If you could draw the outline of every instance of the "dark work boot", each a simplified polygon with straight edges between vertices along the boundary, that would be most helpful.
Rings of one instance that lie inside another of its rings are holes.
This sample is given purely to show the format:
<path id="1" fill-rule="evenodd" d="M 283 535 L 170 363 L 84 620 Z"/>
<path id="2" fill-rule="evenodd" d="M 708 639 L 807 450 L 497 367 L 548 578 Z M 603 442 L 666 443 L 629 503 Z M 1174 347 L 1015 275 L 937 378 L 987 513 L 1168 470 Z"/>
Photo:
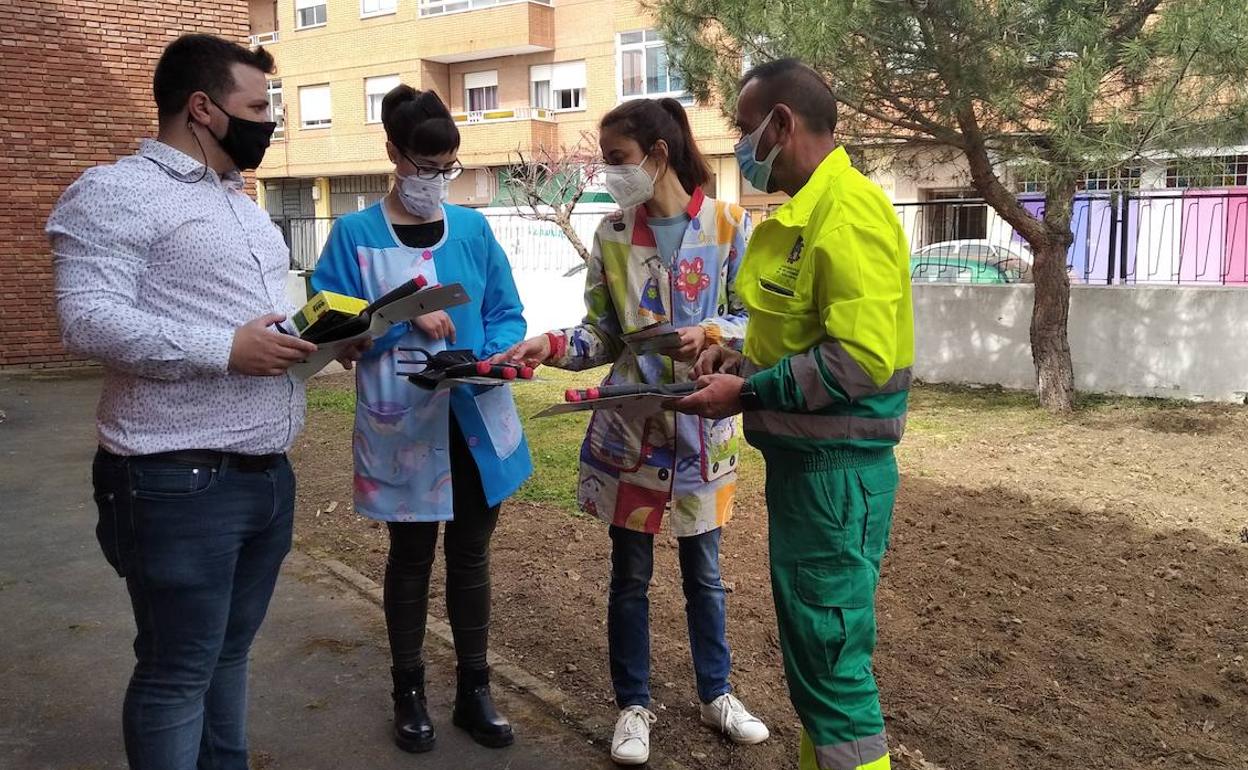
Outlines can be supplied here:
<path id="1" fill-rule="evenodd" d="M 469 733 L 476 742 L 489 748 L 503 748 L 515 742 L 512 727 L 505 717 L 498 713 L 492 699 L 490 689 L 490 672 L 488 668 L 478 669 L 457 669 L 458 678 L 457 695 L 453 713 L 453 724 Z"/>
<path id="2" fill-rule="evenodd" d="M 421 667 L 407 670 L 392 669 L 394 688 L 392 695 L 394 700 L 394 734 L 396 745 L 405 751 L 417 753 L 426 752 L 434 748 L 436 734 L 428 713 L 425 692 L 425 668 Z"/>

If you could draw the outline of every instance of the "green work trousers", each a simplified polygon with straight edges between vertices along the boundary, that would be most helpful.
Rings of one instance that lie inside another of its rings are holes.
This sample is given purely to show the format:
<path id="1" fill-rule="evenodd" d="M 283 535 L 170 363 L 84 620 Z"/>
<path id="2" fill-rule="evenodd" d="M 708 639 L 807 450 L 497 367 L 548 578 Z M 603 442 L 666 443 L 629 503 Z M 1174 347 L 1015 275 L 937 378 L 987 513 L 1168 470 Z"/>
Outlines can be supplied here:
<path id="1" fill-rule="evenodd" d="M 764 448 L 772 586 L 777 613 L 780 639 L 790 695 L 803 726 L 800 770 L 888 770 L 890 764 L 877 686 L 872 671 L 872 657 L 876 641 L 875 596 L 882 558 L 888 543 L 899 476 L 892 449 L 847 448 L 809 453 Z"/>

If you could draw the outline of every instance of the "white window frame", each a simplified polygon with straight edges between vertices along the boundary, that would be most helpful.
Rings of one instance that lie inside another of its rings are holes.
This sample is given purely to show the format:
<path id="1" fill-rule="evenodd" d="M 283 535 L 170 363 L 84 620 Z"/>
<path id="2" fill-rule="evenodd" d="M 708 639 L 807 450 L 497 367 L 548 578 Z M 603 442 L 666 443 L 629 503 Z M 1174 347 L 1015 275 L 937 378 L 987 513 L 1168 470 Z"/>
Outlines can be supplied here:
<path id="1" fill-rule="evenodd" d="M 332 91 L 328 83 L 316 84 L 299 87 L 298 92 L 300 127 L 301 130 L 316 130 L 327 129 L 332 126 Z M 329 116 L 324 120 L 309 124 L 306 117 L 304 106 L 304 95 L 305 91 L 315 88 L 324 88 L 327 95 L 327 102 L 329 106 Z"/>
<path id="2" fill-rule="evenodd" d="M 285 96 L 280 78 L 267 80 L 267 93 L 269 104 L 270 119 L 278 124 L 272 136 L 274 140 L 284 139 L 285 125 Z M 275 93 L 283 99 L 279 109 L 274 110 L 273 98 Z"/>
<path id="3" fill-rule="evenodd" d="M 553 106 L 550 109 L 554 112 L 574 112 L 585 111 L 588 109 L 587 100 L 587 90 L 584 86 L 579 88 L 557 89 L 552 89 L 551 93 Z M 561 102 L 560 95 L 565 93 L 574 94 L 578 95 L 576 99 L 579 103 L 573 106 L 567 107 L 561 106 Z"/>
<path id="4" fill-rule="evenodd" d="M 1243 186 L 1242 182 L 1248 183 L 1248 154 L 1233 152 L 1206 157 L 1212 166 L 1221 167 L 1208 170 L 1198 169 L 1195 174 L 1188 170 L 1182 168 L 1182 164 L 1177 161 L 1171 161 L 1166 168 L 1164 182 L 1166 189 L 1212 189 Z"/>
<path id="5" fill-rule="evenodd" d="M 524 2 L 549 6 L 553 5 L 553 0 L 419 0 L 418 7 L 419 16 L 424 17 L 448 15 L 468 12 Z"/>
<path id="6" fill-rule="evenodd" d="M 379 10 L 369 11 L 365 10 L 365 3 L 370 0 L 360 0 L 360 18 L 365 19 L 397 14 L 397 0 L 372 0 L 379 5 L 389 2 L 389 8 L 380 8 Z"/>
<path id="7" fill-rule="evenodd" d="M 301 30 L 312 29 L 326 26 L 328 21 L 328 0 L 299 0 L 295 0 L 295 26 L 296 30 Z M 323 9 L 324 20 L 310 24 L 304 25 L 300 23 L 301 19 L 301 11 L 309 9 L 313 9 L 321 6 Z"/>
<path id="8" fill-rule="evenodd" d="M 471 113 L 492 111 L 500 109 L 501 102 L 499 98 L 498 75 L 498 70 L 487 70 L 463 74 L 463 92 L 465 112 Z M 489 89 L 494 88 L 494 106 L 477 109 L 473 109 L 472 105 L 471 92 L 475 90 Z"/>
<path id="9" fill-rule="evenodd" d="M 645 70 L 647 51 L 652 48 L 668 48 L 668 43 L 662 39 L 657 30 L 651 29 L 631 30 L 617 33 L 615 41 L 616 67 L 616 82 L 617 100 L 622 101 L 644 98 L 674 98 L 686 103 L 692 103 L 692 98 L 687 87 L 681 89 L 658 92 L 646 92 L 648 74 Z M 638 94 L 624 95 L 624 78 L 623 65 L 625 51 L 640 51 L 642 66 L 642 93 Z M 625 35 L 642 34 L 642 41 L 627 44 L 622 41 Z M 669 69 L 668 82 L 670 86 L 671 61 L 669 56 Z"/>
<path id="10" fill-rule="evenodd" d="M 376 124 L 381 122 L 381 100 L 377 100 L 377 106 L 375 116 L 372 110 L 372 96 L 379 96 L 383 98 L 388 92 L 401 83 L 400 75 L 394 74 L 364 77 L 365 113 L 365 124 Z M 373 90 L 369 85 L 378 81 L 385 81 L 390 84 L 381 90 Z"/>
<path id="11" fill-rule="evenodd" d="M 553 91 L 551 88 L 551 82 L 549 78 L 534 79 L 533 75 L 530 76 L 530 106 L 537 109 L 553 109 Z M 538 97 L 538 86 L 543 84 L 545 85 L 546 104 L 541 102 Z"/>
<path id="12" fill-rule="evenodd" d="M 535 65 L 530 66 L 530 106 L 555 112 L 576 112 L 588 110 L 587 77 L 586 63 L 583 59 L 551 64 Z M 579 92 L 579 104 L 572 107 L 560 107 L 562 93 Z M 540 83 L 545 83 L 549 100 L 549 104 L 540 104 L 536 94 Z M 562 88 L 555 87 L 562 82 L 580 83 L 580 85 Z M 569 77 L 568 73 L 580 69 L 579 74 Z"/>

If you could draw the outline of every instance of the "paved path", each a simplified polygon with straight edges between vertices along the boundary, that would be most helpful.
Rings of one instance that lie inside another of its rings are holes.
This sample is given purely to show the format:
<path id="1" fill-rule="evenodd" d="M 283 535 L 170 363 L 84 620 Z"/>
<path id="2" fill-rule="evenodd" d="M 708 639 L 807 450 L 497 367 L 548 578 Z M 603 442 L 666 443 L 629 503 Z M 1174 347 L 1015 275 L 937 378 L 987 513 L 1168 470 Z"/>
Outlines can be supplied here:
<path id="1" fill-rule="evenodd" d="M 99 770 L 125 767 L 120 730 L 120 701 L 132 664 L 133 623 L 123 585 L 106 564 L 94 540 L 95 509 L 91 502 L 89 473 L 94 444 L 93 410 L 100 383 L 94 376 L 46 375 L 0 377 L 0 624 L 0 770 Z M 495 686 L 502 706 L 516 725 L 519 740 L 513 748 L 496 751 L 478 747 L 450 725 L 454 662 L 445 646 L 430 641 L 430 698 L 439 732 L 439 748 L 427 755 L 408 755 L 389 743 L 389 674 L 380 609 L 326 571 L 318 562 L 296 552 L 288 559 L 267 619 L 253 652 L 250 731 L 254 770 L 412 770 L 604 770 L 613 766 L 605 756 L 527 696 Z"/>

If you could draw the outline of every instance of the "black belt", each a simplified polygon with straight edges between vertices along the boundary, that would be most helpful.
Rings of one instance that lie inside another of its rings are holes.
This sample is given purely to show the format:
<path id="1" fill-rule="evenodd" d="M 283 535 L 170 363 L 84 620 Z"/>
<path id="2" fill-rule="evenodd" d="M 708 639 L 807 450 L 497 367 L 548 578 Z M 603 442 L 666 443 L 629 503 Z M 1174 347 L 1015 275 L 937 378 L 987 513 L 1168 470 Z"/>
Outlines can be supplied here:
<path id="1" fill-rule="evenodd" d="M 250 455 L 209 450 L 179 450 L 168 452 L 131 456 L 123 459 L 134 461 L 160 462 L 192 466 L 225 466 L 240 472 L 249 473 L 265 472 L 273 469 L 286 459 L 286 455 L 281 453 L 260 455 Z M 113 454 L 104 450 L 100 450 L 107 454 Z"/>

